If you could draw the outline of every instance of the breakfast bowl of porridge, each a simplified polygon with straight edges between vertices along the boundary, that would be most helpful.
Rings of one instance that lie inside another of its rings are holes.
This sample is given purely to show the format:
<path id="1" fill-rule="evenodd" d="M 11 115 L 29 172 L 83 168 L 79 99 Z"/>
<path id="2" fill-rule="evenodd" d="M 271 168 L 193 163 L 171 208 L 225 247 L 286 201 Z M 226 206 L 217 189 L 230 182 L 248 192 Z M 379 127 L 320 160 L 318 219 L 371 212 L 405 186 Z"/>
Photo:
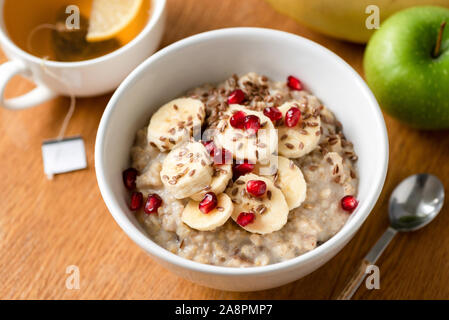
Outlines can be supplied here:
<path id="1" fill-rule="evenodd" d="M 158 52 L 133 71 L 113 95 L 102 118 L 97 135 L 95 158 L 97 178 L 104 201 L 119 226 L 142 248 L 161 264 L 184 278 L 214 288 L 237 291 L 251 291 L 275 287 L 295 280 L 315 270 L 334 256 L 352 237 L 371 211 L 383 186 L 388 162 L 388 141 L 384 122 L 375 98 L 355 71 L 337 56 L 326 49 L 304 38 L 279 31 L 253 28 L 234 28 L 207 32 L 180 41 Z"/>

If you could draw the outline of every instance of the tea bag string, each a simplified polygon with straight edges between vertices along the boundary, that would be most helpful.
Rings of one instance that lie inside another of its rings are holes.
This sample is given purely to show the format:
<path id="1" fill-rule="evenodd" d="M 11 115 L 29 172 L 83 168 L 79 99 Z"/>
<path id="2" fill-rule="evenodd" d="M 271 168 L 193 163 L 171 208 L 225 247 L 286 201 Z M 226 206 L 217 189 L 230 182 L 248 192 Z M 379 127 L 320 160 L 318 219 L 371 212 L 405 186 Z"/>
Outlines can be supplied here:
<path id="1" fill-rule="evenodd" d="M 35 33 L 44 29 L 49 29 L 53 30 L 58 31 L 58 30 L 57 26 L 52 24 L 46 23 L 42 24 L 41 24 L 32 29 L 27 38 L 27 47 L 30 52 L 33 52 L 32 48 L 32 44 L 31 41 L 35 34 Z"/>
<path id="2" fill-rule="evenodd" d="M 56 139 L 59 141 L 63 139 L 64 136 L 69 123 L 74 113 L 76 105 L 76 100 L 75 95 L 71 87 L 66 80 L 60 77 L 52 72 L 46 68 L 45 61 L 47 61 L 49 57 L 44 57 L 42 60 L 41 66 L 44 72 L 45 73 L 56 80 L 61 82 L 66 88 L 69 94 L 70 98 L 70 102 L 69 109 L 64 119 L 61 127 L 57 137 Z"/>
<path id="3" fill-rule="evenodd" d="M 64 119 L 56 140 L 61 141 L 63 138 L 67 129 L 69 123 L 74 113 L 76 105 L 76 99 L 72 89 L 68 82 L 64 78 L 60 77 L 52 72 L 46 67 L 45 62 L 49 60 L 48 56 L 42 58 L 41 67 L 45 74 L 46 74 L 61 83 L 65 86 L 69 94 L 70 98 L 70 102 L 69 109 Z M 37 31 L 44 29 L 49 29 L 58 31 L 59 30 L 57 26 L 52 24 L 41 24 L 32 30 L 28 36 L 27 41 L 27 47 L 31 52 L 32 46 L 31 40 Z"/>

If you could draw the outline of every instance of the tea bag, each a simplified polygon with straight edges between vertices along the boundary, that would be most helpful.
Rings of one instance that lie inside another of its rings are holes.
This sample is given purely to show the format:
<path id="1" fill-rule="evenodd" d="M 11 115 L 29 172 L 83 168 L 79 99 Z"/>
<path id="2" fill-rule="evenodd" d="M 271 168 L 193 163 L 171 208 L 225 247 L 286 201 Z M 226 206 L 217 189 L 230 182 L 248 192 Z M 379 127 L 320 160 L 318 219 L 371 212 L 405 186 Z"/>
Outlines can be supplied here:
<path id="1" fill-rule="evenodd" d="M 42 152 L 44 168 L 44 171 L 47 176 L 47 178 L 51 180 L 55 174 L 65 173 L 86 168 L 87 166 L 84 142 L 81 136 L 77 136 L 68 138 L 48 140 L 43 142 L 42 147 Z"/>
<path id="2" fill-rule="evenodd" d="M 80 61 L 90 59 L 117 49 L 121 46 L 117 39 L 113 39 L 97 42 L 87 42 L 86 37 L 88 30 L 89 21 L 84 16 L 80 14 L 79 25 L 79 29 L 71 29 L 67 28 L 66 23 L 67 15 L 65 11 L 65 6 L 59 10 L 56 18 L 55 27 L 52 32 L 52 44 L 55 56 L 56 59 L 60 61 Z"/>
<path id="3" fill-rule="evenodd" d="M 45 63 L 49 57 L 42 57 L 42 70 L 49 76 L 60 82 L 66 87 L 70 97 L 70 105 L 57 138 L 43 142 L 42 147 L 42 154 L 44 167 L 44 171 L 48 178 L 52 179 L 55 174 L 65 173 L 86 168 L 87 166 L 84 142 L 81 136 L 65 138 L 64 137 L 68 124 L 75 110 L 76 100 L 69 83 L 46 68 Z M 88 21 L 84 16 L 80 15 L 80 20 L 79 29 L 69 29 L 66 24 L 67 15 L 64 8 L 58 11 L 55 24 L 43 24 L 37 27 L 31 33 L 28 40 L 28 45 L 31 46 L 31 39 L 36 35 L 39 30 L 46 29 L 52 30 L 51 44 L 53 49 L 56 60 L 63 61 L 78 61 L 90 59 L 102 54 L 116 49 L 120 47 L 119 41 L 115 39 L 92 43 L 86 42 L 86 36 L 88 29 Z"/>
<path id="4" fill-rule="evenodd" d="M 44 57 L 42 64 L 42 68 L 45 73 L 64 84 L 70 92 L 70 102 L 69 109 L 64 119 L 57 137 L 58 138 L 49 140 L 43 142 L 42 147 L 42 154 L 45 174 L 50 181 L 54 175 L 83 169 L 87 167 L 86 156 L 85 151 L 84 142 L 81 136 L 79 136 L 64 138 L 66 130 L 75 110 L 76 104 L 76 99 L 68 84 L 65 80 L 60 78 L 46 68 L 45 63 L 46 59 Z"/>
<path id="5" fill-rule="evenodd" d="M 44 171 L 48 179 L 53 179 L 54 175 L 69 172 L 86 168 L 87 164 L 84 142 L 81 136 L 64 138 L 66 130 L 75 110 L 76 104 L 76 99 L 69 83 L 64 79 L 53 73 L 47 68 L 45 63 L 50 57 L 42 57 L 41 67 L 44 73 L 58 81 L 66 87 L 70 97 L 70 104 L 69 109 L 65 117 L 58 135 L 56 139 L 47 140 L 43 142 L 41 146 Z M 28 45 L 31 49 L 31 38 L 36 35 L 39 30 L 46 29 L 52 30 L 52 43 L 56 59 L 63 61 L 71 61 L 88 59 L 90 53 L 89 46 L 84 39 L 85 37 L 88 23 L 84 17 L 80 17 L 80 29 L 71 30 L 67 28 L 64 22 L 59 21 L 55 24 L 44 24 L 37 26 L 29 36 Z M 66 17 L 64 15 L 58 15 L 60 20 Z"/>

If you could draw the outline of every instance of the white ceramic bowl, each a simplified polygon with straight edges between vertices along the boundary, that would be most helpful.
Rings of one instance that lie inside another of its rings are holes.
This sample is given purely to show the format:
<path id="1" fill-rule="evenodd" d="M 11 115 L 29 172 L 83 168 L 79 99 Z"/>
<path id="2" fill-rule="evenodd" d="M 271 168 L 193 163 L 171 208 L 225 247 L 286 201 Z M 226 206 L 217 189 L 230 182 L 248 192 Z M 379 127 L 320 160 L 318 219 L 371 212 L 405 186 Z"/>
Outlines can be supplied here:
<path id="1" fill-rule="evenodd" d="M 127 235 L 156 260 L 175 273 L 187 279 L 209 287 L 233 291 L 252 291 L 276 287 L 298 279 L 312 272 L 329 260 L 350 240 L 370 213 L 381 191 L 386 174 L 388 161 L 388 139 L 385 124 L 379 107 L 373 95 L 359 75 L 346 63 L 334 53 L 311 41 L 289 33 L 260 28 L 230 28 L 198 34 L 175 43 L 158 52 L 144 62 L 128 76 L 113 95 L 102 117 L 96 139 L 95 160 L 97 179 L 104 200 L 113 217 Z M 160 247 L 150 239 L 127 207 L 127 193 L 122 182 L 122 171 L 129 166 L 130 150 L 137 130 L 147 124 L 150 117 L 162 104 L 179 96 L 187 90 L 206 83 L 219 83 L 234 73 L 243 74 L 250 71 L 254 71 L 276 80 L 283 80 L 290 74 L 298 76 L 313 93 L 322 100 L 324 104 L 332 110 L 343 124 L 345 134 L 354 144 L 358 155 L 359 189 L 357 197 L 360 203 L 343 228 L 333 237 L 318 248 L 288 261 L 261 267 L 239 268 L 220 267 L 197 263 L 180 257 Z"/>

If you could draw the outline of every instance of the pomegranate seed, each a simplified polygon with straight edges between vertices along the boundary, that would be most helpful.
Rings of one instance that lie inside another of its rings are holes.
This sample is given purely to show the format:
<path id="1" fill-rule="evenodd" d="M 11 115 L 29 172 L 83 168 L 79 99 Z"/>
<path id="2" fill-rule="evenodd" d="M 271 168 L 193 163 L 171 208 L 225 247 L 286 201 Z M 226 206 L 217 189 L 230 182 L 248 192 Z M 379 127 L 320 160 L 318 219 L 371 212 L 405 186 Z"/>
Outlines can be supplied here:
<path id="1" fill-rule="evenodd" d="M 130 206 L 130 210 L 132 211 L 136 211 L 140 209 L 142 205 L 143 200 L 143 196 L 141 192 L 132 192 Z"/>
<path id="2" fill-rule="evenodd" d="M 162 199 L 156 194 L 149 194 L 147 200 L 145 204 L 144 211 L 144 212 L 148 214 L 157 213 L 158 209 L 161 205 L 162 203 Z"/>
<path id="3" fill-rule="evenodd" d="M 266 191 L 267 186 L 265 182 L 261 180 L 251 180 L 247 182 L 246 187 L 247 192 L 251 195 L 256 197 L 260 197 L 264 195 Z"/>
<path id="4" fill-rule="evenodd" d="M 210 141 L 202 142 L 202 144 L 203 144 L 210 155 L 212 157 L 214 157 L 214 152 L 216 147 L 215 146 L 214 142 L 212 140 Z"/>
<path id="5" fill-rule="evenodd" d="M 223 148 L 219 149 L 214 143 L 212 140 L 211 141 L 203 142 L 202 143 L 205 147 L 208 152 L 213 159 L 214 164 L 219 165 L 228 163 L 232 162 L 232 157 L 233 157 L 232 153 L 228 150 Z"/>
<path id="6" fill-rule="evenodd" d="M 244 92 L 238 88 L 230 93 L 227 100 L 228 102 L 228 104 L 239 104 L 243 102 L 246 98 Z"/>
<path id="7" fill-rule="evenodd" d="M 254 164 L 246 163 L 240 163 L 242 164 L 238 164 L 234 165 L 233 170 L 233 179 L 235 180 L 244 175 L 253 171 L 255 166 Z"/>
<path id="8" fill-rule="evenodd" d="M 287 112 L 285 118 L 285 125 L 288 127 L 293 127 L 297 125 L 301 116 L 301 111 L 296 107 L 291 107 Z"/>
<path id="9" fill-rule="evenodd" d="M 263 112 L 265 116 L 267 116 L 273 122 L 282 118 L 282 113 L 278 108 L 274 107 L 266 107 Z"/>
<path id="10" fill-rule="evenodd" d="M 123 181 L 125 186 L 128 190 L 132 190 L 136 188 L 136 178 L 138 174 L 138 172 L 136 169 L 132 168 L 129 168 L 124 171 L 123 172 Z"/>
<path id="11" fill-rule="evenodd" d="M 243 111 L 236 111 L 230 118 L 230 123 L 232 127 L 239 129 L 244 129 L 245 123 L 244 123 L 246 115 Z"/>
<path id="12" fill-rule="evenodd" d="M 348 195 L 341 199 L 341 205 L 342 209 L 350 213 L 352 213 L 356 208 L 358 206 L 358 202 L 354 196 Z"/>
<path id="13" fill-rule="evenodd" d="M 303 86 L 301 82 L 298 78 L 295 77 L 290 75 L 287 79 L 287 84 L 289 88 L 293 90 L 297 90 L 299 91 L 303 89 Z"/>
<path id="14" fill-rule="evenodd" d="M 243 227 L 253 222 L 255 218 L 255 214 L 251 212 L 241 212 L 238 217 L 237 219 L 237 223 L 241 226 Z"/>
<path id="15" fill-rule="evenodd" d="M 251 134 L 256 134 L 257 132 L 260 128 L 260 118 L 255 115 L 250 115 L 246 116 L 244 121 L 245 129 Z"/>
<path id="16" fill-rule="evenodd" d="M 199 210 L 205 214 L 209 213 L 209 212 L 217 207 L 218 201 L 216 196 L 215 193 L 211 192 L 207 192 L 201 202 L 199 204 Z"/>

